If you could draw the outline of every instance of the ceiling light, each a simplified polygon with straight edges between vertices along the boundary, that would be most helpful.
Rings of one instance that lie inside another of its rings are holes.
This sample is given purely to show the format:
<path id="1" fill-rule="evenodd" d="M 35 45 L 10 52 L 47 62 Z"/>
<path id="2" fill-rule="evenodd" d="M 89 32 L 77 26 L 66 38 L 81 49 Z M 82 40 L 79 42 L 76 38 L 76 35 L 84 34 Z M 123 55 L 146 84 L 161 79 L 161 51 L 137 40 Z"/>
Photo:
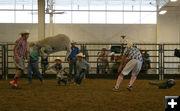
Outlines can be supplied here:
<path id="1" fill-rule="evenodd" d="M 165 10 L 163 10 L 158 13 L 162 15 L 164 14 L 168 11 Z"/>
<path id="2" fill-rule="evenodd" d="M 169 0 L 172 2 L 177 2 L 177 0 Z"/>

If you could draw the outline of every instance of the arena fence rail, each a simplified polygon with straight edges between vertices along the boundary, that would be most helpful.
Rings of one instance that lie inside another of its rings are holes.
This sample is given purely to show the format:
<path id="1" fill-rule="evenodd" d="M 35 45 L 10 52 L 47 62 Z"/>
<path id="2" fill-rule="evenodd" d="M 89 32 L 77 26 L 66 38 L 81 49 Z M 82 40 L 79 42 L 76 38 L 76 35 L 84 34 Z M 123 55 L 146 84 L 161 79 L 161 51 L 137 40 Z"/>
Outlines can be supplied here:
<path id="1" fill-rule="evenodd" d="M 3 66 L 4 68 L 3 64 L 4 66 L 3 59 L 3 46 L 4 45 L 0 44 L 0 77 L 2 78 L 4 72 L 3 68 L 4 70 Z"/>
<path id="2" fill-rule="evenodd" d="M 6 53 L 7 55 L 6 51 L 6 47 L 7 45 L 3 43 L 1 43 L 0 46 L 0 78 L 3 79 L 7 79 L 7 72 L 6 74 L 7 69 L 6 65 L 7 61 L 6 63 L 6 55 L 7 57 Z"/>
<path id="3" fill-rule="evenodd" d="M 140 78 L 149 78 L 160 79 L 160 80 L 165 78 L 169 75 L 172 75 L 172 69 L 177 71 L 180 69 L 179 62 L 180 64 L 179 58 L 175 57 L 174 58 L 173 52 L 175 48 L 179 48 L 180 44 L 144 44 L 136 43 L 135 46 L 141 50 L 143 57 L 144 62 L 143 65 L 142 69 L 139 75 Z M 90 63 L 91 69 L 88 75 L 86 76 L 90 78 L 97 77 L 117 77 L 117 67 L 120 61 L 120 57 L 122 54 L 125 46 L 121 44 L 109 43 L 79 43 L 75 46 L 79 47 L 80 51 L 85 55 L 85 59 Z M 0 58 L 0 68 L 1 74 L 4 79 L 11 78 L 15 72 L 16 68 L 14 64 L 13 57 L 13 50 L 14 44 L 8 43 L 6 44 L 0 45 L 0 53 L 1 51 Z M 63 65 L 67 71 L 69 70 L 67 61 L 64 61 L 66 52 L 62 51 L 63 52 L 59 52 L 52 54 L 48 57 L 49 65 L 51 65 L 56 57 L 61 57 L 63 61 Z M 107 64 L 103 66 L 104 62 L 105 61 L 97 61 L 97 59 L 102 51 L 105 51 L 106 54 Z M 44 74 L 45 77 L 56 77 L 54 76 L 56 75 L 51 72 Z M 26 77 L 27 71 L 26 69 L 23 76 Z M 112 51 L 117 51 L 114 55 Z M 41 66 L 39 61 L 39 65 L 41 69 Z M 180 73 L 176 73 L 176 75 L 179 74 L 180 76 Z M 26 68 L 27 66 L 27 61 L 26 64 Z M 119 52 L 116 50 L 120 50 Z"/>

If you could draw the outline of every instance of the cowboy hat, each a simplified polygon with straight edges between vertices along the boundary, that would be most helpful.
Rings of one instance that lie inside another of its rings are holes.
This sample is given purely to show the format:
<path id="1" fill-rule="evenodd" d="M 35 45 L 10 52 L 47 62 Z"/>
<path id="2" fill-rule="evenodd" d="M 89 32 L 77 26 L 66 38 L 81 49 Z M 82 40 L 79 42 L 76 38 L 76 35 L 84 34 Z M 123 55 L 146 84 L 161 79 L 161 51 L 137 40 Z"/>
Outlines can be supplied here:
<path id="1" fill-rule="evenodd" d="M 126 34 L 122 34 L 121 37 L 126 37 Z"/>
<path id="2" fill-rule="evenodd" d="M 77 43 L 73 40 L 72 39 L 71 44 L 75 44 Z"/>
<path id="3" fill-rule="evenodd" d="M 82 54 L 84 53 L 80 53 L 75 56 L 80 57 L 84 57 L 86 56 Z"/>
<path id="4" fill-rule="evenodd" d="M 133 43 L 132 42 L 128 42 L 126 47 L 132 47 L 133 45 Z"/>
<path id="5" fill-rule="evenodd" d="M 61 58 L 60 57 L 56 57 L 55 61 L 56 60 L 60 60 L 61 62 Z"/>
<path id="6" fill-rule="evenodd" d="M 18 34 L 30 34 L 29 30 L 23 30 Z"/>

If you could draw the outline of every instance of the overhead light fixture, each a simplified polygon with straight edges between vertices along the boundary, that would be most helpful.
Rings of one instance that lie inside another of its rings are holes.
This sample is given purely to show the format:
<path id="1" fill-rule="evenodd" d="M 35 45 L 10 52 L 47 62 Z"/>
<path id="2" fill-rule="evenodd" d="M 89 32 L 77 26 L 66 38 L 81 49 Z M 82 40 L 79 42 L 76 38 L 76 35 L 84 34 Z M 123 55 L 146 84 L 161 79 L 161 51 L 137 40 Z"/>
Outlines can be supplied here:
<path id="1" fill-rule="evenodd" d="M 158 13 L 161 15 L 162 15 L 166 13 L 168 11 L 165 10 L 163 10 Z"/>
<path id="2" fill-rule="evenodd" d="M 172 2 L 177 2 L 179 0 L 169 0 Z"/>

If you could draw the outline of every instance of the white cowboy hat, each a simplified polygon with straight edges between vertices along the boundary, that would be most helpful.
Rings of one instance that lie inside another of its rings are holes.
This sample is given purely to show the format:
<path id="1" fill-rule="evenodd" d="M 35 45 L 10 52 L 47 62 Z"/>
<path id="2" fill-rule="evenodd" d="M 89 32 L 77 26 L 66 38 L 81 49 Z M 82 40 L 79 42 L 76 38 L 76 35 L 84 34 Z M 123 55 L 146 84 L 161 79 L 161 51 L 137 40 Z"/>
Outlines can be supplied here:
<path id="1" fill-rule="evenodd" d="M 133 43 L 132 42 L 128 42 L 126 47 L 132 47 L 133 45 Z"/>
<path id="2" fill-rule="evenodd" d="M 72 39 L 71 44 L 75 44 L 77 43 L 73 40 Z"/>
<path id="3" fill-rule="evenodd" d="M 23 30 L 18 34 L 30 34 L 30 31 L 28 30 Z"/>
<path id="4" fill-rule="evenodd" d="M 60 60 L 61 62 L 61 58 L 60 57 L 56 57 L 55 61 L 56 60 Z"/>
<path id="5" fill-rule="evenodd" d="M 82 54 L 84 53 L 80 53 L 75 56 L 80 57 L 84 57 L 86 56 Z"/>
<path id="6" fill-rule="evenodd" d="M 126 34 L 122 34 L 121 37 L 126 37 Z"/>

